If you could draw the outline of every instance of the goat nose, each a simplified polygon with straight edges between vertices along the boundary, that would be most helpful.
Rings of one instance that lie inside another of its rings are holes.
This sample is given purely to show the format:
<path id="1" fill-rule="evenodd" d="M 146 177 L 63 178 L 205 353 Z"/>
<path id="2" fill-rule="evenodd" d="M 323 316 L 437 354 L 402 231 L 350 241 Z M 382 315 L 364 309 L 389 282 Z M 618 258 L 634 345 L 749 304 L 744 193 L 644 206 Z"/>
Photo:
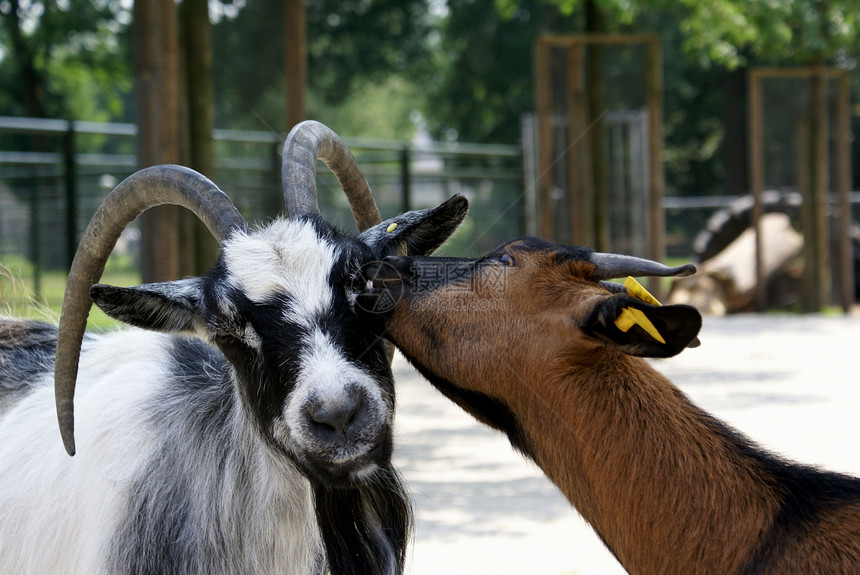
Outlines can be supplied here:
<path id="1" fill-rule="evenodd" d="M 368 422 L 369 418 L 365 396 L 361 393 L 354 390 L 342 396 L 330 401 L 311 401 L 307 404 L 306 413 L 313 434 L 323 441 L 352 441 L 355 437 Z"/>

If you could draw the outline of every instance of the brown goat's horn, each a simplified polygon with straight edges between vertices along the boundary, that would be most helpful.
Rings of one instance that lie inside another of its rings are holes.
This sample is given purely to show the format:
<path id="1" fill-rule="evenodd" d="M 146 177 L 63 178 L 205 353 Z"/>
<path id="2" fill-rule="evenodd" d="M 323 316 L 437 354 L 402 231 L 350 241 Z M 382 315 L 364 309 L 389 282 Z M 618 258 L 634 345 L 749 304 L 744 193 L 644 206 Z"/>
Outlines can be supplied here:
<path id="1" fill-rule="evenodd" d="M 180 205 L 192 211 L 203 221 L 220 243 L 234 230 L 247 230 L 246 223 L 228 196 L 201 174 L 180 166 L 165 165 L 143 169 L 128 177 L 109 194 L 93 216 L 81 239 L 70 270 L 60 319 L 55 364 L 55 391 L 57 411 L 61 434 L 67 452 L 71 455 L 75 454 L 73 400 L 81 346 L 88 314 L 92 304 L 89 295 L 90 286 L 99 281 L 107 260 L 121 233 L 127 225 L 143 212 L 152 207 L 164 204 Z"/>
<path id="2" fill-rule="evenodd" d="M 288 216 L 306 213 L 319 213 L 315 177 L 317 159 L 322 160 L 336 176 L 348 198 L 359 231 L 363 231 L 381 221 L 381 217 L 369 186 L 354 157 L 340 137 L 323 124 L 313 121 L 306 121 L 294 126 L 284 142 L 282 158 L 282 177 L 285 207 Z"/>
<path id="3" fill-rule="evenodd" d="M 605 280 L 630 276 L 638 277 L 647 276 L 667 277 L 672 276 L 688 276 L 696 273 L 696 266 L 689 264 L 676 267 L 669 267 L 657 262 L 632 256 L 613 254 L 599 253 L 595 252 L 591 254 L 590 260 L 597 266 L 593 275 L 595 280 Z"/>

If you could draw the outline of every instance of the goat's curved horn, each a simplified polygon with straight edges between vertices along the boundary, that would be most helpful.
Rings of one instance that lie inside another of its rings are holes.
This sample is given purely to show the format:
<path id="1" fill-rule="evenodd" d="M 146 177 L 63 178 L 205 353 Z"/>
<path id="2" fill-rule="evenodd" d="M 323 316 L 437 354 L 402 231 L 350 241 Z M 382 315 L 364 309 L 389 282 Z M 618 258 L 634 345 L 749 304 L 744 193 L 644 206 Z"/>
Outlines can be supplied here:
<path id="1" fill-rule="evenodd" d="M 289 217 L 304 213 L 319 213 L 315 177 L 317 159 L 322 160 L 336 176 L 348 198 L 353 216 L 360 232 L 380 222 L 381 217 L 369 186 L 354 157 L 340 137 L 326 126 L 316 121 L 304 121 L 293 128 L 285 140 L 282 155 L 282 179 L 286 212 Z"/>
<path id="2" fill-rule="evenodd" d="M 143 169 L 128 177 L 111 192 L 97 210 L 85 231 L 78 247 L 69 273 L 59 325 L 55 365 L 55 390 L 57 413 L 65 450 L 71 455 L 75 454 L 73 401 L 80 351 L 88 314 L 92 304 L 89 295 L 90 286 L 99 281 L 107 260 L 121 233 L 127 225 L 143 212 L 152 207 L 164 204 L 175 204 L 189 209 L 203 221 L 220 243 L 234 230 L 247 230 L 247 225 L 229 197 L 201 174 L 180 166 L 165 165 Z"/>
<path id="3" fill-rule="evenodd" d="M 657 262 L 633 256 L 616 254 L 598 253 L 591 253 L 590 261 L 597 266 L 593 275 L 595 280 L 605 280 L 630 276 L 638 277 L 645 276 L 667 277 L 672 276 L 678 276 L 682 277 L 691 275 L 696 272 L 696 266 L 689 264 L 676 267 L 669 267 Z"/>

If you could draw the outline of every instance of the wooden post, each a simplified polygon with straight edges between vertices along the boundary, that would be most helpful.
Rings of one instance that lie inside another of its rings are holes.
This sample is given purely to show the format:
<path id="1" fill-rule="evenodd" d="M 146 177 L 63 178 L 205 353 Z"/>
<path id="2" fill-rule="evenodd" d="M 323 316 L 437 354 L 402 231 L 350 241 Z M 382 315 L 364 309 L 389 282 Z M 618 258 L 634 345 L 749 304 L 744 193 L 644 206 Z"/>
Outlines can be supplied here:
<path id="1" fill-rule="evenodd" d="M 645 45 L 648 74 L 647 94 L 649 143 L 648 210 L 648 256 L 659 261 L 665 257 L 665 219 L 663 211 L 664 178 L 662 160 L 663 118 L 662 51 L 659 38 L 653 35 L 581 34 L 570 36 L 543 36 L 535 42 L 534 77 L 538 140 L 538 189 L 539 234 L 549 239 L 554 239 L 554 221 L 550 196 L 553 183 L 551 169 L 558 158 L 553 157 L 551 70 L 550 65 L 550 50 L 554 45 L 568 49 L 567 96 L 564 105 L 567 112 L 568 139 L 566 152 L 569 180 L 567 186 L 571 242 L 598 248 L 607 243 L 607 222 L 608 212 L 605 193 L 594 195 L 594 188 L 605 190 L 605 184 L 598 184 L 595 180 L 606 179 L 605 169 L 602 176 L 594 167 L 595 144 L 602 147 L 601 138 L 593 138 L 591 132 L 602 130 L 601 121 L 587 121 L 585 87 L 583 83 L 583 50 L 589 45 Z M 656 279 L 648 285 L 657 295 L 662 290 Z"/>
<path id="2" fill-rule="evenodd" d="M 66 241 L 67 269 L 70 269 L 75 255 L 78 242 L 77 225 L 78 198 L 76 148 L 75 123 L 70 121 L 63 140 L 64 178 L 66 225 Z"/>
<path id="3" fill-rule="evenodd" d="M 828 80 L 822 69 L 816 68 L 811 75 L 812 88 L 810 117 L 811 115 L 810 131 L 812 183 L 809 197 L 813 227 L 810 234 L 805 233 L 805 240 L 812 243 L 812 261 L 805 261 L 805 270 L 808 266 L 812 289 L 811 297 L 812 308 L 806 311 L 820 312 L 827 300 L 828 282 L 829 241 L 827 207 L 829 192 L 828 114 L 827 105 Z"/>
<path id="4" fill-rule="evenodd" d="M 582 44 L 576 43 L 567 48 L 567 79 L 566 96 L 567 142 L 566 158 L 567 162 L 567 188 L 569 231 L 569 243 L 573 245 L 586 246 L 590 245 L 589 232 L 587 223 L 589 214 L 583 200 L 582 178 L 583 156 L 586 146 L 577 146 L 584 129 L 582 120 L 583 112 L 583 90 L 582 75 L 583 71 Z"/>
<path id="5" fill-rule="evenodd" d="M 176 5 L 173 0 L 134 2 L 135 84 L 139 132 L 138 162 L 140 167 L 166 163 L 180 163 L 179 68 L 178 29 Z M 180 275 L 179 206 L 157 206 L 141 215 L 142 249 L 142 278 L 145 283 L 177 279 Z"/>
<path id="6" fill-rule="evenodd" d="M 285 48 L 285 69 L 287 84 L 287 100 L 286 127 L 288 131 L 297 124 L 306 119 L 307 53 L 306 30 L 306 12 L 304 0 L 285 0 L 285 18 L 284 22 Z"/>
<path id="7" fill-rule="evenodd" d="M 664 184 L 664 177 L 662 157 L 663 141 L 663 90 L 662 49 L 659 39 L 653 38 L 647 44 L 646 60 L 647 76 L 647 89 L 646 100 L 649 113 L 648 123 L 649 169 L 648 197 L 649 223 L 649 257 L 656 261 L 662 261 L 665 256 L 665 216 L 663 208 Z M 650 278 L 649 286 L 658 298 L 662 298 L 662 290 L 658 278 Z"/>
<path id="8" fill-rule="evenodd" d="M 538 173 L 537 189 L 538 207 L 538 231 L 540 236 L 552 242 L 555 238 L 551 201 L 552 171 L 553 160 L 552 115 L 550 84 L 550 62 L 551 48 L 549 43 L 539 38 L 536 44 L 534 57 L 535 83 L 535 98 L 537 111 Z"/>
<path id="9" fill-rule="evenodd" d="M 177 5 L 174 0 L 158 0 L 159 8 L 159 20 L 161 28 L 158 38 L 157 50 L 159 51 L 160 70 L 159 79 L 160 89 L 158 106 L 161 110 L 158 116 L 160 121 L 159 138 L 159 146 L 162 163 L 172 162 L 177 163 L 181 161 L 180 98 L 180 64 Z"/>
<path id="10" fill-rule="evenodd" d="M 850 77 L 848 72 L 842 71 L 839 75 L 837 81 L 837 140 L 836 151 L 838 202 L 840 215 L 839 224 L 839 254 L 840 302 L 845 312 L 849 312 L 855 304 L 855 284 L 852 243 L 850 236 L 850 230 L 853 219 L 849 196 L 851 184 L 851 126 L 850 103 Z"/>
<path id="11" fill-rule="evenodd" d="M 609 172 L 606 142 L 605 102 L 606 98 L 605 79 L 605 51 L 603 43 L 591 43 L 587 56 L 585 96 L 587 113 L 585 117 L 589 132 L 583 136 L 589 144 L 590 177 L 584 187 L 592 213 L 591 224 L 592 246 L 599 251 L 610 251 L 608 180 L 609 182 Z"/>
<path id="12" fill-rule="evenodd" d="M 800 225 L 804 235 L 804 242 L 802 250 L 804 265 L 801 286 L 800 302 L 801 308 L 805 313 L 818 310 L 817 299 L 817 279 L 814 263 L 806 264 L 815 261 L 817 252 L 816 240 L 816 218 L 814 169 L 811 164 L 812 156 L 811 121 L 808 115 L 799 119 L 797 123 L 797 155 L 796 159 L 797 167 L 798 190 L 801 196 L 800 217 Z"/>
<path id="13" fill-rule="evenodd" d="M 400 153 L 401 185 L 401 212 L 407 212 L 412 209 L 411 188 L 411 171 L 410 167 L 411 161 L 411 157 L 409 144 L 405 144 Z"/>
<path id="14" fill-rule="evenodd" d="M 793 78 L 810 80 L 811 93 L 808 117 L 799 130 L 799 147 L 803 148 L 798 155 L 799 185 L 803 199 L 801 211 L 804 240 L 804 255 L 805 263 L 802 300 L 804 311 L 819 311 L 827 299 L 829 280 L 838 276 L 840 283 L 836 286 L 843 304 L 854 301 L 853 258 L 849 236 L 850 216 L 849 190 L 850 186 L 850 95 L 844 79 L 847 73 L 841 70 L 818 66 L 793 68 L 761 68 L 750 71 L 750 175 L 754 197 L 764 188 L 761 81 L 765 78 Z M 837 108 L 838 112 L 836 144 L 837 182 L 840 208 L 849 213 L 846 222 L 840 222 L 837 241 L 839 263 L 830 255 L 830 235 L 827 208 L 830 198 L 829 186 L 830 162 L 829 153 L 828 82 L 832 77 L 838 80 Z M 760 299 L 759 309 L 763 309 L 765 285 L 759 285 Z"/>
<path id="15" fill-rule="evenodd" d="M 185 72 L 184 108 L 187 112 L 187 151 L 183 156 L 183 163 L 210 178 L 214 178 L 214 99 L 212 26 L 209 16 L 208 0 L 184 0 L 180 6 Z M 200 275 L 210 268 L 216 259 L 219 246 L 204 224 L 195 215 L 183 210 L 180 217 L 183 236 L 181 276 Z"/>
<path id="16" fill-rule="evenodd" d="M 756 70 L 751 70 L 749 77 L 748 124 L 750 142 L 749 151 L 750 173 L 750 181 L 754 202 L 752 216 L 752 226 L 755 231 L 755 276 L 756 280 L 755 301 L 755 309 L 760 312 L 766 308 L 766 284 L 764 274 L 763 247 L 763 240 L 761 226 L 761 217 L 763 212 L 762 197 L 764 185 L 764 179 L 762 130 L 763 126 L 762 108 L 761 78 Z"/>

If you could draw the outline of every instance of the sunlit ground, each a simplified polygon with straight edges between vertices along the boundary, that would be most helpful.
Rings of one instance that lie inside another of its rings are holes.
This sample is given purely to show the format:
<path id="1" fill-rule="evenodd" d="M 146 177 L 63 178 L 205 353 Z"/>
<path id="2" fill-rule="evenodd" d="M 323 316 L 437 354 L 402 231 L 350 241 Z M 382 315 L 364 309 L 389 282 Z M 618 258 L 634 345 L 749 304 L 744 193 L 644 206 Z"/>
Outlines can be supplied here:
<path id="1" fill-rule="evenodd" d="M 398 356 L 395 365 L 399 407 L 396 461 L 410 486 L 417 513 L 417 536 L 410 552 L 409 574 L 517 575 L 525 573 L 611 575 L 624 573 L 611 554 L 539 469 L 512 450 L 504 436 L 480 425 L 448 401 Z M 856 356 L 860 339 L 860 319 L 841 317 L 779 315 L 707 318 L 700 336 L 702 347 L 686 350 L 678 357 L 653 363 L 688 394 L 693 401 L 773 451 L 797 460 L 860 476 L 860 450 L 856 449 L 860 428 L 860 378 Z"/>

